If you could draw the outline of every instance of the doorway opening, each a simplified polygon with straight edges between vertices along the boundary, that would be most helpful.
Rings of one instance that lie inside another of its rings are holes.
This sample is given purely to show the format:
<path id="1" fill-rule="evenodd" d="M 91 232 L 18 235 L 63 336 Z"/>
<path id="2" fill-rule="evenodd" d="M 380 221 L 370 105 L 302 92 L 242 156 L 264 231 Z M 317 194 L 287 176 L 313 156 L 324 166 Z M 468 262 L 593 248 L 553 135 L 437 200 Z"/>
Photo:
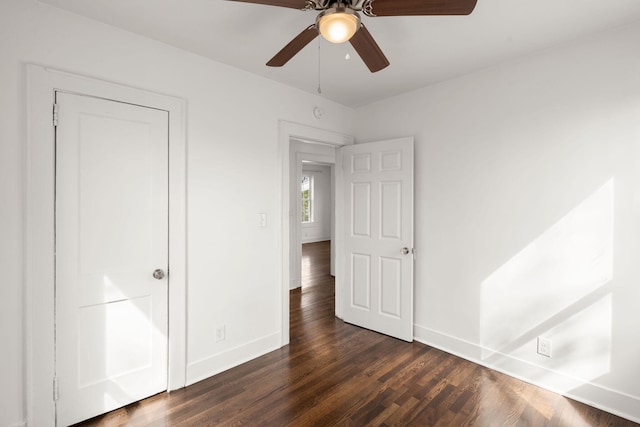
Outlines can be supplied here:
<path id="1" fill-rule="evenodd" d="M 313 286 L 319 278 L 316 276 L 333 275 L 332 266 L 332 253 L 331 249 L 333 222 L 335 204 L 334 200 L 335 194 L 334 188 L 333 165 L 303 160 L 302 165 L 299 190 L 300 198 L 298 205 L 300 212 L 300 231 L 301 253 L 300 283 L 301 287 Z"/>
<path id="2" fill-rule="evenodd" d="M 290 343 L 291 307 L 290 295 L 292 289 L 301 288 L 301 271 L 302 243 L 300 239 L 301 227 L 298 205 L 300 190 L 298 177 L 302 175 L 302 159 L 332 165 L 336 165 L 336 149 L 343 146 L 353 144 L 354 138 L 350 136 L 307 126 L 285 121 L 281 121 L 279 125 L 279 147 L 281 162 L 280 166 L 282 190 L 281 257 L 282 264 L 281 275 L 281 330 L 282 346 Z M 332 273 L 340 269 L 339 253 L 336 249 L 339 245 L 335 238 L 340 236 L 341 224 L 335 213 L 340 207 L 338 202 L 332 209 L 331 246 L 333 256 Z M 336 295 L 334 306 L 336 308 L 335 315 L 339 317 L 339 296 Z M 336 186 L 334 200 L 339 202 L 341 193 Z M 340 289 L 340 277 L 336 276 L 336 288 Z M 304 158 L 308 153 L 314 154 L 320 157 Z M 333 167 L 332 177 L 336 175 L 337 167 Z"/>
<path id="3" fill-rule="evenodd" d="M 292 253 L 292 277 L 290 295 L 290 314 L 291 322 L 290 333 L 293 340 L 304 339 L 304 331 L 310 327 L 305 323 L 313 320 L 320 314 L 316 311 L 319 306 L 327 307 L 327 300 L 335 300 L 335 280 L 333 276 L 333 244 L 335 216 L 335 183 L 334 170 L 336 154 L 336 147 L 323 144 L 314 144 L 298 141 L 291 141 L 291 159 L 296 165 L 291 171 L 291 200 L 295 200 L 295 215 L 291 225 L 292 245 L 295 249 Z M 322 315 L 335 317 L 335 309 L 330 314 L 323 310 Z M 333 309 L 335 303 L 330 305 Z"/>

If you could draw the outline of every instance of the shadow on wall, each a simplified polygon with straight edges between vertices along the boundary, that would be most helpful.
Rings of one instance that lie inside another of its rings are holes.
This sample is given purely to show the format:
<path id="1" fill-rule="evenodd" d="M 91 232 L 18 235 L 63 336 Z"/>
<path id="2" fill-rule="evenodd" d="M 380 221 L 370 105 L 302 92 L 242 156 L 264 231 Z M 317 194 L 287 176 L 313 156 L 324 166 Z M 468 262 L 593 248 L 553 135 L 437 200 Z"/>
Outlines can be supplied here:
<path id="1" fill-rule="evenodd" d="M 614 208 L 614 179 L 611 178 L 576 207 L 483 281 L 481 291 L 480 326 L 481 359 L 490 366 L 497 365 L 506 355 L 544 368 L 551 374 L 555 372 L 572 379 L 561 392 L 569 392 L 575 385 L 575 380 L 587 383 L 609 372 L 611 368 L 612 334 L 612 299 Z M 537 340 L 540 336 L 551 340 L 552 358 L 537 354 Z M 546 383 L 545 378 L 534 378 L 538 383 Z"/>

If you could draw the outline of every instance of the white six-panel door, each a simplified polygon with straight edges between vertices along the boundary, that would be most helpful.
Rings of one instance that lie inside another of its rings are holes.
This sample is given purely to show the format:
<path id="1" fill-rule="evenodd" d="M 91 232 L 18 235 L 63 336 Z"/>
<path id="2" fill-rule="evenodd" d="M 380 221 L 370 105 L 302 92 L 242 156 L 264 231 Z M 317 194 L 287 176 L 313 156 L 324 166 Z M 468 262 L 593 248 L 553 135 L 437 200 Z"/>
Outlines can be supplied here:
<path id="1" fill-rule="evenodd" d="M 344 245 L 345 286 L 343 296 L 343 318 L 347 322 L 386 334 L 407 341 L 413 341 L 413 138 L 350 145 L 342 148 L 343 184 L 345 214 L 344 221 L 345 230 Z"/>
<path id="2" fill-rule="evenodd" d="M 168 277 L 152 276 L 157 268 L 167 274 L 168 256 L 168 112 L 107 100 L 58 92 L 55 97 L 59 112 L 56 130 L 56 286 L 55 364 L 58 389 L 56 407 L 57 425 L 65 426 L 98 415 L 165 390 L 167 384 Z"/>

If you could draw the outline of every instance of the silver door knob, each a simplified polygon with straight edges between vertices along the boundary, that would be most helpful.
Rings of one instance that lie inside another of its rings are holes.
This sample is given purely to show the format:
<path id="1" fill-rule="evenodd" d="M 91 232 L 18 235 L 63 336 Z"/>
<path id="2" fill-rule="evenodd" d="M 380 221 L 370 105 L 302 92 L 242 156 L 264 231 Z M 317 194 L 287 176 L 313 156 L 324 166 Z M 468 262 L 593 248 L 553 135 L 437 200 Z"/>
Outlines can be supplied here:
<path id="1" fill-rule="evenodd" d="M 405 247 L 404 246 L 401 250 L 401 254 L 404 255 L 406 255 L 410 253 L 410 252 L 409 248 Z"/>
<path id="2" fill-rule="evenodd" d="M 163 270 L 161 269 L 156 269 L 153 273 L 153 277 L 158 280 L 162 280 L 165 276 L 165 274 Z"/>

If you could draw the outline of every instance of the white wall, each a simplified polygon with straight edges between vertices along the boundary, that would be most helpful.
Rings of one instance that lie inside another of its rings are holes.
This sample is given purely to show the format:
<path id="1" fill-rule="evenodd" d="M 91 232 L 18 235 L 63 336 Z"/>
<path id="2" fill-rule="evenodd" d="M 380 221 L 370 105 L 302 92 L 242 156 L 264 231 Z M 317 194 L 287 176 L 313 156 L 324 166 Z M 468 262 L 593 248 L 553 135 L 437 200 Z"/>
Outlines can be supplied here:
<path id="1" fill-rule="evenodd" d="M 640 28 L 637 24 L 532 55 L 528 57 L 358 109 L 356 115 L 356 135 L 359 142 L 409 135 L 415 135 L 416 213 L 415 335 L 417 339 L 629 417 L 640 421 L 640 317 L 637 312 L 640 298 L 640 49 Z M 536 355 L 536 336 L 552 339 L 552 358 Z"/>
<path id="2" fill-rule="evenodd" d="M 313 177 L 314 183 L 314 192 L 313 196 L 314 208 L 314 221 L 310 223 L 302 223 L 302 243 L 316 242 L 326 240 L 330 240 L 331 234 L 331 212 L 333 207 L 331 197 L 331 167 L 324 165 L 315 165 L 303 164 L 302 171 L 303 175 L 308 175 Z"/>
<path id="3" fill-rule="evenodd" d="M 24 344 L 23 229 L 25 113 L 25 63 L 35 63 L 184 98 L 187 102 L 188 188 L 188 381 L 194 382 L 268 350 L 279 343 L 281 311 L 280 256 L 280 232 L 281 203 L 275 195 L 280 193 L 278 142 L 278 119 L 351 134 L 352 110 L 317 97 L 135 35 L 29 0 L 1 0 L 0 5 L 0 214 L 0 266 L 3 276 L 0 304 L 0 341 L 5 349 L 0 362 L 0 426 L 21 426 L 25 419 L 23 348 Z M 226 340 L 217 344 L 214 339 L 214 327 L 220 324 L 226 324 Z M 326 113 L 320 122 L 310 114 L 315 105 L 321 106 Z M 258 228 L 258 212 L 268 213 L 268 228 Z M 255 190 L 247 198 L 247 187 Z M 250 269 L 245 265 L 248 259 L 253 261 Z"/>

